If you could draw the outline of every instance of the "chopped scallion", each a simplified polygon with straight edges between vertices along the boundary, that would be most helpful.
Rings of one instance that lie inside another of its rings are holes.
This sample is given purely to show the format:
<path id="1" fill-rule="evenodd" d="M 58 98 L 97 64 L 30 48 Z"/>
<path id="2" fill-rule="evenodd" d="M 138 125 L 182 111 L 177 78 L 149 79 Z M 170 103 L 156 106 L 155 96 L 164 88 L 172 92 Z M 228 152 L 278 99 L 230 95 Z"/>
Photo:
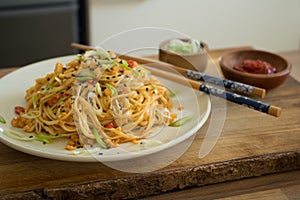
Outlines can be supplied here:
<path id="1" fill-rule="evenodd" d="M 48 90 L 53 88 L 53 86 L 48 83 L 46 84 L 46 88 L 44 89 Z"/>
<path id="2" fill-rule="evenodd" d="M 58 134 L 56 135 L 50 135 L 42 134 L 38 134 L 34 136 L 29 136 L 29 137 L 21 132 L 13 130 L 14 129 L 5 129 L 5 134 L 9 137 L 17 140 L 24 141 L 33 141 L 35 140 L 40 141 L 47 144 L 51 143 L 50 139 L 55 139 L 60 137 L 62 136 Z"/>
<path id="3" fill-rule="evenodd" d="M 132 70 L 134 74 L 134 75 L 139 76 L 140 76 L 140 72 L 138 70 L 134 69 L 132 69 Z"/>
<path id="4" fill-rule="evenodd" d="M 117 96 L 118 94 L 118 92 L 116 88 L 110 84 L 109 83 L 105 83 L 105 86 L 109 88 L 111 90 L 112 96 Z"/>
<path id="5" fill-rule="evenodd" d="M 6 124 L 6 122 L 5 118 L 1 115 L 0 116 L 0 123 L 5 124 Z"/>
<path id="6" fill-rule="evenodd" d="M 97 94 L 101 97 L 102 96 L 102 92 L 101 87 L 98 81 L 96 84 L 96 90 Z"/>
<path id="7" fill-rule="evenodd" d="M 176 96 L 178 92 L 179 91 L 170 91 L 169 96 L 170 97 L 172 98 Z"/>
<path id="8" fill-rule="evenodd" d="M 55 139 L 61 136 L 59 134 L 57 135 L 51 135 L 39 134 L 37 135 L 36 135 L 33 137 L 34 139 L 48 144 L 52 142 L 50 142 L 51 139 Z"/>
<path id="9" fill-rule="evenodd" d="M 37 107 L 36 95 L 34 93 L 32 96 L 33 109 L 36 109 Z"/>
<path id="10" fill-rule="evenodd" d="M 190 116 L 185 116 L 187 117 L 182 117 L 182 118 L 177 120 L 170 124 L 168 125 L 172 127 L 177 127 L 181 126 L 185 124 L 193 118 Z"/>
<path id="11" fill-rule="evenodd" d="M 153 88 L 157 88 L 157 86 L 155 84 L 151 84 L 152 89 Z"/>
<path id="12" fill-rule="evenodd" d="M 92 128 L 94 129 L 92 131 L 94 135 L 97 142 L 101 148 L 107 149 L 107 147 L 103 140 L 101 139 L 96 128 Z"/>
<path id="13" fill-rule="evenodd" d="M 60 103 L 64 101 L 70 97 L 68 96 L 65 96 L 61 97 L 58 101 L 58 103 Z"/>
<path id="14" fill-rule="evenodd" d="M 93 72 L 85 70 L 86 71 L 80 71 L 77 76 L 76 79 L 80 81 L 90 80 L 95 78 L 96 76 Z"/>
<path id="15" fill-rule="evenodd" d="M 130 69 L 129 65 L 126 60 L 122 60 L 121 64 L 120 62 L 119 65 L 120 66 L 127 70 L 131 70 L 131 67 Z"/>
<path id="16" fill-rule="evenodd" d="M 30 111 L 30 112 L 20 115 L 24 118 L 30 119 L 34 119 L 40 116 L 40 112 L 38 111 Z"/>

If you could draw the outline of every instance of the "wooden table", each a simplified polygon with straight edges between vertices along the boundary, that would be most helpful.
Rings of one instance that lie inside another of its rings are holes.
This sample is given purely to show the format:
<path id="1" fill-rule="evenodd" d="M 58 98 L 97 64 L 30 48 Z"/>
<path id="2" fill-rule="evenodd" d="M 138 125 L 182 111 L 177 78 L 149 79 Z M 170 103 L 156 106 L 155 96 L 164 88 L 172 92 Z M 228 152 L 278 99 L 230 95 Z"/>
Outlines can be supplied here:
<path id="1" fill-rule="evenodd" d="M 299 190 L 300 182 L 299 178 L 300 158 L 300 100 L 299 83 L 292 76 L 299 78 L 300 74 L 292 74 L 282 86 L 273 90 L 269 91 L 264 101 L 282 108 L 283 110 L 281 117 L 277 118 L 228 102 L 227 107 L 226 121 L 222 130 L 222 134 L 213 150 L 204 158 L 198 159 L 199 148 L 209 124 L 209 120 L 198 132 L 190 148 L 176 161 L 170 165 L 157 171 L 139 174 L 126 173 L 114 170 L 100 163 L 79 163 L 50 160 L 29 155 L 16 151 L 0 143 L 0 199 L 77 199 L 81 198 L 92 199 L 121 199 L 132 198 L 161 199 L 210 199 L 230 197 L 230 199 L 260 199 L 257 197 L 270 197 L 274 199 L 292 199 L 300 196 Z M 292 62 L 294 68 L 300 68 L 300 50 L 281 54 Z M 218 56 L 233 49 L 223 49 L 209 52 L 215 62 Z M 14 69 L 5 69 L 0 71 L 0 77 Z"/>

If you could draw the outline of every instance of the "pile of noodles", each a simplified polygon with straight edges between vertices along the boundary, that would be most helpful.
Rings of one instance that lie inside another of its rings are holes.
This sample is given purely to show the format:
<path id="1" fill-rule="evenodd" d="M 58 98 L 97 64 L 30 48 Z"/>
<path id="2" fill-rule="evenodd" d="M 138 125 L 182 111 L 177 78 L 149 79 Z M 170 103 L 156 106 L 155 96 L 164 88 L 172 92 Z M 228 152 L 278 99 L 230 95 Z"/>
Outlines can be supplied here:
<path id="1" fill-rule="evenodd" d="M 87 145 L 96 145 L 106 148 L 116 147 L 121 143 L 130 142 L 137 143 L 140 139 L 153 136 L 162 127 L 174 119 L 174 116 L 170 112 L 172 108 L 172 102 L 170 98 L 168 89 L 162 85 L 162 83 L 152 76 L 150 72 L 132 60 L 121 60 L 111 51 L 108 52 L 100 48 L 96 50 L 88 51 L 82 55 L 78 55 L 76 59 L 66 64 L 65 67 L 61 62 L 56 64 L 54 72 L 46 75 L 45 77 L 37 79 L 35 85 L 27 90 L 25 98 L 26 102 L 26 107 L 10 123 L 15 127 L 22 128 L 25 132 L 70 138 L 65 149 L 72 150 Z"/>

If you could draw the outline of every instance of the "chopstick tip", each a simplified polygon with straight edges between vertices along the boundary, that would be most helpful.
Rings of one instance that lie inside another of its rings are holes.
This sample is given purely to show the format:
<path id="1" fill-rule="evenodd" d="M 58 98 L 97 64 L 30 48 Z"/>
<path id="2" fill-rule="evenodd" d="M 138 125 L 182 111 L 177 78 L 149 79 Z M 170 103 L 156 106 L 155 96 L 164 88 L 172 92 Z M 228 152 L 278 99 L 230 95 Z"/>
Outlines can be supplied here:
<path id="1" fill-rule="evenodd" d="M 266 94 L 266 90 L 262 88 L 254 87 L 252 95 L 253 94 L 255 96 L 257 96 L 261 98 L 264 98 Z"/>
<path id="2" fill-rule="evenodd" d="M 281 113 L 281 108 L 271 105 L 269 108 L 268 113 L 269 114 L 276 117 L 280 117 Z"/>

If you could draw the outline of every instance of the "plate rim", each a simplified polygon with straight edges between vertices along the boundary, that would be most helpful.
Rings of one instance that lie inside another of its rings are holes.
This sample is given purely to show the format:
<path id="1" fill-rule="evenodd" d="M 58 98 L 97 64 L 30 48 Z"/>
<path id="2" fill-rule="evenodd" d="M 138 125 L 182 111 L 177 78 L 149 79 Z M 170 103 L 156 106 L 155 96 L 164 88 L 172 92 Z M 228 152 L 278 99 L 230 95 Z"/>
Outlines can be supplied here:
<path id="1" fill-rule="evenodd" d="M 196 134 L 207 121 L 211 112 L 211 102 L 208 94 L 202 93 L 201 96 L 205 96 L 206 100 L 206 109 L 203 115 L 199 119 L 196 123 L 196 125 L 180 136 L 175 138 L 170 142 L 148 149 L 142 151 L 144 155 L 136 156 L 138 152 L 129 152 L 129 154 L 123 154 L 120 158 L 116 157 L 113 160 L 109 159 L 105 159 L 108 157 L 101 157 L 101 162 L 119 161 L 126 160 L 148 155 L 159 152 L 174 146 L 186 140 Z M 11 148 L 24 153 L 35 156 L 48 159 L 64 161 L 79 162 L 99 162 L 99 159 L 95 158 L 92 154 L 88 156 L 75 155 L 70 152 L 70 154 L 63 154 L 54 152 L 50 153 L 46 151 L 41 151 L 41 149 L 35 149 L 23 147 L 18 145 L 18 141 L 13 143 L 14 139 L 8 140 L 3 136 L 4 132 L 0 124 L 0 141 Z M 66 55 L 68 56 L 63 56 L 51 58 L 32 63 L 24 66 L 0 78 L 0 83 L 19 73 L 30 70 L 36 66 L 48 63 L 48 64 L 52 62 L 52 65 L 49 66 L 52 71 L 44 72 L 44 73 L 51 73 L 54 68 L 54 62 L 65 62 L 69 61 L 73 58 L 74 59 L 77 55 Z"/>

